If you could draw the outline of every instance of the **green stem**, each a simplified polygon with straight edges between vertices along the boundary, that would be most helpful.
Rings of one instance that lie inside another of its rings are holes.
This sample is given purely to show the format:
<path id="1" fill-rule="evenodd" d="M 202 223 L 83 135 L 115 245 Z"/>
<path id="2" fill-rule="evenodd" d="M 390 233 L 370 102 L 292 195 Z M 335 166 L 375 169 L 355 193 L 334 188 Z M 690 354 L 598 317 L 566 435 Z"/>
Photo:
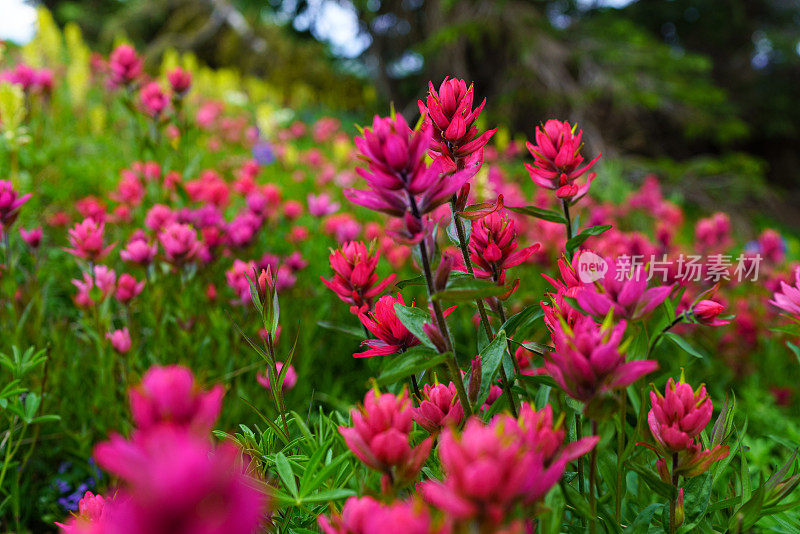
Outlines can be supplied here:
<path id="1" fill-rule="evenodd" d="M 625 446 L 625 431 L 626 409 L 627 399 L 625 390 L 621 390 L 620 395 L 619 426 L 617 444 L 617 472 L 616 487 L 615 518 L 617 523 L 621 525 L 621 518 L 623 475 L 623 457 Z"/>
<path id="2" fill-rule="evenodd" d="M 649 359 L 649 357 L 664 334 L 665 334 L 675 326 L 681 322 L 687 317 L 685 312 L 676 317 L 673 321 L 663 328 L 653 339 L 649 346 L 647 355 Z"/>
<path id="3" fill-rule="evenodd" d="M 672 497 L 670 500 L 669 530 L 670 534 L 675 534 L 677 525 L 676 524 L 676 497 Z M 675 490 L 676 495 L 677 493 L 679 479 L 678 478 L 677 468 L 678 462 L 678 453 L 673 453 L 672 458 L 672 485 Z"/>
<path id="4" fill-rule="evenodd" d="M 596 479 L 597 471 L 597 451 L 598 447 L 595 446 L 592 450 L 590 458 L 589 487 L 589 502 L 591 513 L 591 519 L 589 527 L 590 534 L 594 534 L 596 531 L 597 517 L 596 494 L 596 487 L 597 483 Z M 598 424 L 596 421 L 592 421 L 592 435 L 598 435 Z"/>
<path id="5" fill-rule="evenodd" d="M 472 412 L 467 393 L 464 387 L 463 381 L 451 341 L 448 327 L 439 302 L 432 298 L 435 292 L 425 239 L 423 238 L 418 244 L 429 300 L 433 309 L 436 324 L 444 339 L 446 351 L 450 354 L 446 361 L 446 365 L 457 390 L 458 396 L 464 412 L 465 418 L 470 416 Z M 413 217 L 421 221 L 421 217 L 414 196 L 409 191 L 408 195 Z"/>
<path id="6" fill-rule="evenodd" d="M 573 237 L 572 222 L 570 217 L 569 204 L 567 200 L 562 200 L 562 205 L 564 216 L 566 220 L 565 224 L 567 237 L 567 241 Z"/>

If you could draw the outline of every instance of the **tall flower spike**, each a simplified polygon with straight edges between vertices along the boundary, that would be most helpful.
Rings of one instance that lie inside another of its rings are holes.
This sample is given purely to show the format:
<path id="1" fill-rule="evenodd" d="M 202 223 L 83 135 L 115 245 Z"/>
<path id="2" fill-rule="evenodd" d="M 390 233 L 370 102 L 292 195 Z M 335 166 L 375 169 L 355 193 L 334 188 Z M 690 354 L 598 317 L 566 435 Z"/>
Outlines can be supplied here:
<path id="1" fill-rule="evenodd" d="M 534 164 L 524 164 L 532 180 L 539 186 L 556 191 L 556 195 L 560 199 L 574 203 L 587 193 L 596 173 L 589 173 L 585 184 L 579 185 L 576 181 L 592 167 L 599 160 L 600 154 L 585 165 L 581 166 L 584 160 L 580 153 L 581 147 L 582 129 L 576 132 L 577 127 L 555 119 L 551 119 L 537 129 L 535 135 L 536 145 L 528 142 L 526 146 L 534 159 Z"/>
<path id="2" fill-rule="evenodd" d="M 474 109 L 472 108 L 474 95 L 473 84 L 467 85 L 464 80 L 445 78 L 437 91 L 429 81 L 429 92 L 424 103 L 420 100 L 418 104 L 420 112 L 424 117 L 423 128 L 431 127 L 433 132 L 433 142 L 430 147 L 430 152 L 433 157 L 443 157 L 450 168 L 455 169 L 455 159 L 465 158 L 467 166 L 477 167 L 482 160 L 482 150 L 497 129 L 490 130 L 480 135 L 475 123 L 485 104 L 486 98 Z"/>
<path id="3" fill-rule="evenodd" d="M 393 282 L 396 277 L 394 273 L 380 282 L 375 271 L 381 254 L 372 250 L 372 245 L 369 249 L 363 242 L 349 241 L 330 254 L 329 259 L 334 275 L 330 280 L 320 277 L 323 283 L 330 289 L 335 292 L 342 301 L 351 305 L 350 311 L 355 314 L 368 312 L 372 307 L 373 299 L 379 295 Z"/>
<path id="4" fill-rule="evenodd" d="M 346 189 L 343 194 L 353 203 L 400 218 L 409 211 L 416 219 L 446 202 L 460 189 L 470 176 L 467 171 L 452 174 L 444 173 L 443 163 L 439 160 L 428 167 L 423 160 L 431 139 L 430 130 L 411 130 L 403 117 L 398 115 L 394 118 L 374 118 L 372 128 L 364 128 L 363 137 L 355 137 L 355 143 L 367 164 L 367 169 L 358 168 L 356 172 L 367 181 L 368 190 Z"/>

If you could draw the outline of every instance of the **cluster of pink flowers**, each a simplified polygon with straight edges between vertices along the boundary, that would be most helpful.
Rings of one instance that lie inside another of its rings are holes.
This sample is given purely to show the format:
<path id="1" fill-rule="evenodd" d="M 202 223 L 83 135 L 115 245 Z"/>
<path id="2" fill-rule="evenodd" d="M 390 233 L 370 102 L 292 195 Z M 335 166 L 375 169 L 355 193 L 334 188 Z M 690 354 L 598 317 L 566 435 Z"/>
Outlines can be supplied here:
<path id="1" fill-rule="evenodd" d="M 5 82 L 18 85 L 27 93 L 48 95 L 52 92 L 54 80 L 53 79 L 53 72 L 47 68 L 37 69 L 23 63 L 19 63 L 12 69 L 0 71 L 0 83 Z"/>

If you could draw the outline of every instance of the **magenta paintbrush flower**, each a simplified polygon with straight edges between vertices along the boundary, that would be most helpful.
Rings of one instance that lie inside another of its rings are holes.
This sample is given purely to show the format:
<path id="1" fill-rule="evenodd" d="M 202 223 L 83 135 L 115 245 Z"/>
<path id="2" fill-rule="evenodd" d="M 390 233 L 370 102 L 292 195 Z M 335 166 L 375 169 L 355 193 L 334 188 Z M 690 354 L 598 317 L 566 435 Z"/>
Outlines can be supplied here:
<path id="1" fill-rule="evenodd" d="M 434 141 L 429 149 L 434 157 L 442 156 L 455 167 L 454 162 L 459 158 L 466 158 L 467 164 L 481 161 L 483 148 L 495 132 L 496 128 L 479 135 L 479 131 L 475 124 L 485 104 L 485 99 L 474 109 L 472 108 L 474 96 L 473 83 L 468 86 L 464 80 L 445 78 L 437 91 L 429 81 L 429 91 L 425 103 L 418 101 L 420 112 L 424 117 L 423 128 L 432 128 Z"/>
<path id="2" fill-rule="evenodd" d="M 692 308 L 690 313 L 697 321 L 705 325 L 712 326 L 722 326 L 730 324 L 730 320 L 720 319 L 719 316 L 725 309 L 724 305 L 713 300 L 708 299 L 704 299 L 697 302 Z"/>
<path id="3" fill-rule="evenodd" d="M 127 262 L 136 263 L 142 265 L 148 265 L 152 262 L 156 255 L 158 250 L 158 246 L 155 242 L 151 244 L 148 243 L 146 237 L 142 236 L 133 238 L 129 241 L 125 249 L 120 251 L 120 256 L 123 261 Z"/>
<path id="4" fill-rule="evenodd" d="M 648 413 L 648 423 L 655 440 L 669 452 L 678 452 L 688 448 L 692 444 L 693 438 L 699 435 L 709 422 L 712 415 L 713 407 L 704 384 L 695 392 L 689 384 L 681 379 L 677 384 L 670 376 L 664 395 L 657 391 L 651 391 L 650 396 L 652 408 Z"/>
<path id="5" fill-rule="evenodd" d="M 144 111 L 152 117 L 159 117 L 169 104 L 169 96 L 163 91 L 158 82 L 149 82 L 140 91 L 139 95 L 141 104 Z"/>
<path id="6" fill-rule="evenodd" d="M 390 295 L 385 295 L 376 302 L 374 311 L 358 314 L 363 325 L 377 338 L 363 341 L 362 344 L 370 348 L 362 353 L 356 353 L 352 355 L 358 358 L 387 355 L 402 352 L 412 347 L 420 344 L 420 340 L 415 337 L 400 321 L 397 317 L 394 308 L 396 302 L 405 305 L 402 295 L 398 292 L 396 299 Z"/>
<path id="7" fill-rule="evenodd" d="M 391 481 L 408 482 L 414 479 L 428 457 L 433 439 L 429 437 L 417 446 L 412 448 L 409 442 L 409 434 L 413 426 L 411 405 L 406 391 L 399 396 L 389 393 L 382 394 L 371 389 L 365 396 L 363 407 L 351 410 L 352 427 L 339 426 L 339 430 L 349 449 L 367 466 L 390 476 Z"/>
<path id="8" fill-rule="evenodd" d="M 114 49 L 110 55 L 109 60 L 110 73 L 112 82 L 118 86 L 123 86 L 129 84 L 138 78 L 142 71 L 142 61 L 138 56 L 135 49 L 129 45 L 123 44 Z"/>
<path id="9" fill-rule="evenodd" d="M 444 534 L 450 531 L 443 526 L 432 521 L 427 507 L 418 500 L 404 501 L 395 501 L 389 504 L 383 504 L 366 495 L 365 497 L 350 497 L 345 503 L 340 514 L 334 512 L 329 518 L 322 515 L 318 516 L 318 524 L 324 534 Z"/>
<path id="10" fill-rule="evenodd" d="M 696 476 L 708 470 L 713 463 L 729 456 L 729 446 L 718 444 L 709 449 L 705 449 L 700 439 L 700 435 L 709 422 L 713 411 L 712 403 L 703 384 L 696 391 L 684 381 L 683 374 L 677 384 L 670 377 L 664 395 L 656 391 L 650 393 L 651 409 L 648 413 L 648 424 L 656 443 L 656 447 L 648 446 L 658 454 L 657 468 L 662 479 L 671 484 L 670 468 L 676 473 L 688 477 Z"/>
<path id="11" fill-rule="evenodd" d="M 504 209 L 489 214 L 484 218 L 472 222 L 472 232 L 469 242 L 470 258 L 474 266 L 475 275 L 484 278 L 490 278 L 500 283 L 504 282 L 506 269 L 519 265 L 539 249 L 539 243 L 518 250 L 516 227 L 514 220 L 508 216 Z"/>
<path id="12" fill-rule="evenodd" d="M 541 460 L 544 466 L 550 466 L 558 464 L 562 471 L 566 465 L 592 450 L 600 440 L 599 436 L 589 436 L 570 443 L 564 443 L 566 433 L 563 424 L 563 417 L 554 422 L 551 404 L 547 404 L 538 412 L 530 403 L 523 403 L 520 407 L 520 411 L 518 419 L 518 432 L 524 443 L 533 450 L 541 454 Z"/>
<path id="13" fill-rule="evenodd" d="M 796 320 L 800 320 L 800 266 L 794 271 L 795 279 L 795 283 L 793 287 L 783 281 L 780 282 L 780 291 L 774 292 L 772 300 L 768 301 L 778 308 L 786 312 Z"/>
<path id="14" fill-rule="evenodd" d="M 21 195 L 15 190 L 11 181 L 0 180 L 0 226 L 5 227 L 11 226 L 17 218 L 20 207 L 26 203 L 32 196 L 30 193 Z"/>
<path id="15" fill-rule="evenodd" d="M 619 346 L 626 328 L 626 322 L 622 321 L 615 326 L 598 326 L 591 317 L 580 316 L 571 328 L 562 320 L 552 333 L 555 350 L 544 355 L 546 369 L 563 390 L 570 396 L 583 402 L 588 402 L 611 391 L 626 387 L 645 375 L 656 370 L 659 364 L 652 360 L 637 360 L 626 362 L 624 357 L 619 351 Z"/>
<path id="16" fill-rule="evenodd" d="M 397 275 L 393 274 L 381 281 L 375 271 L 380 257 L 380 252 L 373 252 L 372 247 L 368 248 L 363 242 L 348 241 L 337 251 L 331 252 L 329 259 L 334 275 L 330 280 L 320 277 L 323 283 L 330 289 L 335 292 L 342 301 L 351 305 L 351 313 L 364 313 L 372 308 L 373 299 L 382 293 L 395 279 Z"/>
<path id="17" fill-rule="evenodd" d="M 426 501 L 457 521 L 475 520 L 484 527 L 484 531 L 499 526 L 516 505 L 522 501 L 534 477 L 541 477 L 542 472 L 534 472 L 534 455 L 516 435 L 516 426 L 514 420 L 509 418 L 497 418 L 488 427 L 476 418 L 470 418 L 460 436 L 452 429 L 446 429 L 441 436 L 439 447 L 439 455 L 445 478 L 442 482 L 431 480 L 418 484 L 418 490 Z M 558 476 L 551 483 L 557 482 Z"/>
<path id="18" fill-rule="evenodd" d="M 298 378 L 297 372 L 292 365 L 289 365 L 281 387 L 283 392 L 287 392 L 292 389 L 297 384 Z M 271 389 L 269 374 L 267 370 L 257 372 L 256 377 L 257 382 L 265 389 Z M 276 370 L 279 375 L 282 371 L 284 364 L 283 362 L 276 362 Z"/>
<path id="19" fill-rule="evenodd" d="M 368 190 L 346 189 L 343 194 L 353 203 L 398 217 L 410 212 L 416 219 L 426 214 L 447 201 L 470 178 L 470 171 L 463 171 L 452 174 L 444 173 L 443 163 L 438 160 L 428 168 L 423 159 L 430 143 L 431 135 L 429 130 L 411 130 L 403 117 L 398 115 L 394 118 L 374 118 L 372 128 L 364 128 L 363 137 L 356 137 L 355 142 L 369 169 L 360 168 L 356 170 L 367 182 Z"/>
<path id="20" fill-rule="evenodd" d="M 95 263 L 106 257 L 114 247 L 114 244 L 104 247 L 104 223 L 99 223 L 91 218 L 86 218 L 68 231 L 68 238 L 71 248 L 65 248 L 64 250 L 77 257 L 88 260 Z"/>
<path id="21" fill-rule="evenodd" d="M 117 287 L 115 293 L 115 298 L 121 303 L 126 304 L 141 293 L 145 285 L 145 280 L 138 281 L 131 275 L 127 273 L 123 273 L 117 280 Z"/>
<path id="22" fill-rule="evenodd" d="M 575 182 L 599 160 L 600 154 L 587 164 L 582 166 L 584 159 L 580 154 L 581 146 L 582 130 L 578 130 L 576 135 L 576 127 L 566 122 L 551 119 L 537 129 L 535 136 L 536 144 L 527 143 L 527 148 L 535 160 L 533 164 L 524 164 L 532 180 L 539 186 L 556 191 L 558 198 L 572 202 L 577 201 L 587 193 L 591 183 L 595 177 L 595 173 L 590 173 L 585 184 L 581 185 Z"/>
<path id="23" fill-rule="evenodd" d="M 423 385 L 422 398 L 417 409 L 412 407 L 412 417 L 414 421 L 430 433 L 436 433 L 451 425 L 459 426 L 463 418 L 463 409 L 458 400 L 456 387 L 451 381 L 448 385 L 440 384 L 433 385 L 427 384 Z"/>
<path id="24" fill-rule="evenodd" d="M 20 227 L 19 232 L 21 237 L 28 247 L 32 249 L 37 249 L 41 243 L 43 232 L 42 227 L 33 228 L 29 230 Z"/>
<path id="25" fill-rule="evenodd" d="M 637 320 L 647 315 L 667 299 L 672 289 L 672 285 L 657 286 L 648 288 L 648 278 L 647 274 L 642 266 L 637 266 L 629 272 L 625 272 L 623 267 L 607 259 L 609 269 L 603 278 L 592 284 L 585 284 L 577 293 L 577 301 L 582 309 L 599 318 L 605 317 L 609 312 L 613 310 L 614 317 L 632 320 Z"/>
<path id="26" fill-rule="evenodd" d="M 158 238 L 164 250 L 166 259 L 170 262 L 177 265 L 181 265 L 193 259 L 200 251 L 202 247 L 198 239 L 196 230 L 191 226 L 187 224 L 171 223 L 160 233 Z"/>
<path id="27" fill-rule="evenodd" d="M 120 354 L 125 354 L 131 349 L 131 340 L 128 328 L 124 327 L 123 329 L 119 329 L 112 332 L 106 333 L 106 337 L 110 342 L 115 351 Z"/>
<path id="28" fill-rule="evenodd" d="M 195 429 L 200 435 L 205 435 L 210 431 L 220 412 L 224 391 L 221 385 L 216 386 L 209 391 L 202 390 L 196 383 L 192 372 L 187 368 L 176 365 L 162 367 L 152 366 L 145 374 L 140 385 L 131 389 L 129 393 L 133 420 L 139 429 L 146 430 L 164 424 Z"/>
<path id="29" fill-rule="evenodd" d="M 70 518 L 66 524 L 56 523 L 56 525 L 60 527 L 62 534 L 84 534 L 95 533 L 100 534 L 99 530 L 100 526 L 107 520 L 106 506 L 106 499 L 101 495 L 94 495 L 91 491 L 87 491 L 78 503 L 78 513 Z"/>
<path id="30" fill-rule="evenodd" d="M 167 79 L 173 91 L 178 95 L 182 95 L 188 91 L 191 85 L 192 80 L 192 76 L 190 72 L 178 66 L 175 67 L 167 73 Z"/>
<path id="31" fill-rule="evenodd" d="M 95 456 L 99 465 L 114 475 L 121 483 L 112 501 L 105 504 L 104 511 L 108 510 L 106 519 L 95 532 L 107 534 L 225 534 L 230 533 L 255 534 L 267 513 L 268 497 L 260 483 L 246 475 L 237 459 L 238 451 L 232 444 L 225 444 L 215 448 L 208 438 L 177 427 L 161 425 L 146 432 L 136 432 L 130 441 L 114 434 L 110 440 L 95 446 Z"/>

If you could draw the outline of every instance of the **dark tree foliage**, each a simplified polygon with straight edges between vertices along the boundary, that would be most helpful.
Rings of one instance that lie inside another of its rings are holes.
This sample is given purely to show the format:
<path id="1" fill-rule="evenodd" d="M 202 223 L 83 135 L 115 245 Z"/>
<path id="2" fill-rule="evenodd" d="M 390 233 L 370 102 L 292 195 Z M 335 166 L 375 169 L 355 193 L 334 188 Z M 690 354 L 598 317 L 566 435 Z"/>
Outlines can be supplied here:
<path id="1" fill-rule="evenodd" d="M 798 187 L 800 109 L 794 97 L 800 76 L 797 25 L 800 20 L 800 4 L 787 0 L 638 0 L 620 8 L 604 7 L 606 2 L 586 0 L 236 0 L 152 0 L 68 2 L 44 0 L 61 21 L 76 20 L 90 37 L 107 44 L 120 29 L 156 55 L 167 46 L 193 50 L 210 65 L 232 65 L 288 86 L 299 79 L 335 96 L 325 101 L 368 114 L 392 104 L 410 119 L 416 118 L 416 100 L 424 96 L 428 79 L 437 83 L 447 75 L 475 81 L 478 95 L 492 99 L 491 113 L 485 119 L 529 136 L 540 121 L 553 115 L 579 122 L 594 144 L 587 149 L 626 156 L 627 170 L 639 176 L 653 169 L 675 184 L 703 184 L 692 194 L 698 202 L 761 200 L 780 215 L 781 208 L 764 194 L 763 181 L 795 191 Z M 356 60 L 335 57 L 316 41 L 312 21 L 324 16 L 322 4 L 333 1 L 356 11 L 361 35 L 369 44 Z M 372 80 L 382 98 L 377 109 L 360 102 L 354 75 Z M 790 208 L 783 219 L 794 223 Z"/>

